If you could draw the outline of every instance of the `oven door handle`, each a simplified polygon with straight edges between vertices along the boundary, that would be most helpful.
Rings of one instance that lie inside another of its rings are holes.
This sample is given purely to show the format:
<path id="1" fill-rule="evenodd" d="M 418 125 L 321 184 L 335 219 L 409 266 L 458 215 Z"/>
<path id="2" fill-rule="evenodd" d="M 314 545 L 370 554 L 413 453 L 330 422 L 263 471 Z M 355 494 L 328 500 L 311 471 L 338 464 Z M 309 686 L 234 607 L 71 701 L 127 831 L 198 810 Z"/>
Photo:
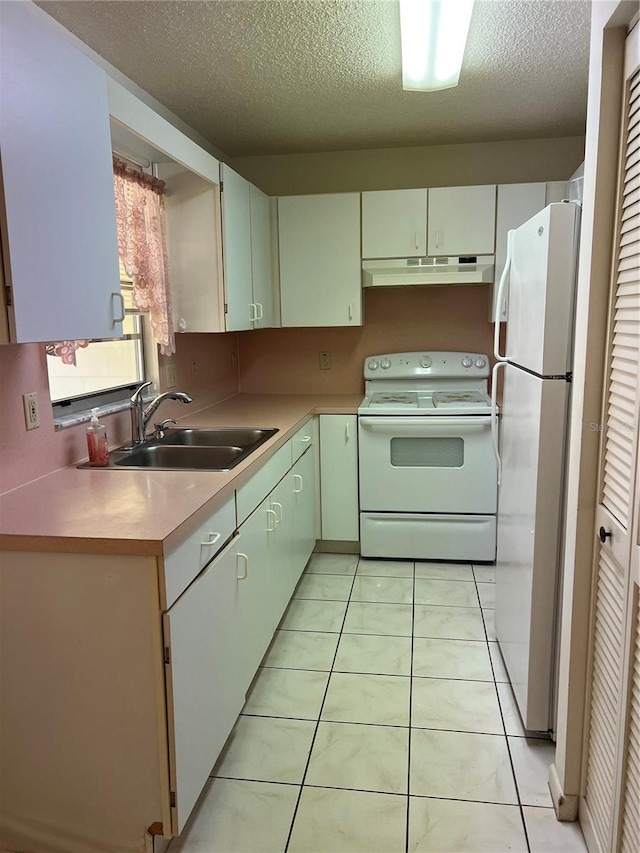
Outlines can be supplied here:
<path id="1" fill-rule="evenodd" d="M 359 423 L 362 427 L 370 429 L 387 429 L 391 427 L 399 432 L 406 428 L 420 427 L 427 431 L 432 428 L 454 427 L 461 431 L 472 431 L 483 430 L 491 425 L 491 416 L 444 417 L 427 415 L 422 417 L 406 417 L 402 416 L 392 417 L 373 417 L 359 416 Z"/>

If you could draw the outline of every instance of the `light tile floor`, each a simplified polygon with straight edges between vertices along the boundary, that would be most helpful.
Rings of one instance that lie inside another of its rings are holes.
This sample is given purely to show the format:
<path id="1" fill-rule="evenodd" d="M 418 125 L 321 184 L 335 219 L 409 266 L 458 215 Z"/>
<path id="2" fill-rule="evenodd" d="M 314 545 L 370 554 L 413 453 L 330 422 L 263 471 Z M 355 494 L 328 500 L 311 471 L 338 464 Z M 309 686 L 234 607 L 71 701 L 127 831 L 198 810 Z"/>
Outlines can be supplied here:
<path id="1" fill-rule="evenodd" d="M 582 853 L 587 850 L 578 824 L 559 824 L 555 819 L 547 786 L 548 765 L 554 760 L 552 742 L 525 736 L 493 631 L 494 567 L 406 561 L 363 560 L 356 556 L 315 554 L 312 558 L 263 663 L 233 733 L 185 830 L 170 846 L 171 853 L 483 853 L 510 851 Z"/>

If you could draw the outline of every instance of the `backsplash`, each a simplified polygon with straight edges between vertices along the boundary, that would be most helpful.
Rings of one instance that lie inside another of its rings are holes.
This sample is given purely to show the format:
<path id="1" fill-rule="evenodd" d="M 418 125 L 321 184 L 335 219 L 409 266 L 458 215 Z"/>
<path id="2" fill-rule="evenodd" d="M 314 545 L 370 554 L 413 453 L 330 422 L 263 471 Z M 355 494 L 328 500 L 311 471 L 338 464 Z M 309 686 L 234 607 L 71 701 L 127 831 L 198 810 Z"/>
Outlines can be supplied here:
<path id="1" fill-rule="evenodd" d="M 364 327 L 264 329 L 249 333 L 239 333 L 240 390 L 245 393 L 361 393 L 363 389 L 363 362 L 368 355 L 380 353 L 422 350 L 467 350 L 490 354 L 493 349 L 493 327 L 489 322 L 489 285 L 470 286 L 364 289 Z M 329 351 L 331 358 L 331 369 L 319 370 L 319 355 L 320 351 Z"/>
<path id="2" fill-rule="evenodd" d="M 163 405 L 162 416 L 180 418 L 241 391 L 247 393 L 361 393 L 363 389 L 362 371 L 364 358 L 375 353 L 420 350 L 467 350 L 488 353 L 492 351 L 492 326 L 488 321 L 489 286 L 478 286 L 365 289 L 365 325 L 361 327 L 268 329 L 238 334 L 185 334 L 177 336 L 177 353 L 169 359 L 159 356 L 163 391 L 166 362 L 173 361 L 176 367 L 176 389 L 189 392 L 194 398 L 193 407 L 170 401 Z M 41 344 L 0 345 L 0 378 L 3 390 L 3 404 L 0 410 L 0 493 L 86 458 L 85 424 L 55 432 L 51 411 L 44 348 Z M 131 431 L 128 411 L 105 417 L 110 447 L 127 441 Z M 21 394 L 33 391 L 38 393 L 41 424 L 37 430 L 25 431 Z M 323 350 L 331 353 L 331 369 L 320 371 L 318 354 Z"/>
<path id="3" fill-rule="evenodd" d="M 3 391 L 3 403 L 0 411 L 0 494 L 56 470 L 86 458 L 85 424 L 58 431 L 54 430 L 49 393 L 44 346 L 40 344 L 0 345 L 0 380 Z M 162 417 L 185 417 L 189 410 L 194 411 L 233 395 L 238 392 L 237 337 L 235 333 L 214 335 L 187 334 L 176 336 L 177 353 L 169 359 L 176 364 L 177 389 L 189 391 L 195 402 L 188 407 L 172 401 L 163 404 Z M 130 417 L 127 410 L 101 419 L 106 424 L 109 446 L 121 444 L 130 438 Z M 21 394 L 37 391 L 40 414 L 40 428 L 26 432 Z M 165 390 L 164 383 L 166 358 L 160 357 L 161 390 Z M 195 379 L 192 368 L 194 360 L 197 366 Z"/>

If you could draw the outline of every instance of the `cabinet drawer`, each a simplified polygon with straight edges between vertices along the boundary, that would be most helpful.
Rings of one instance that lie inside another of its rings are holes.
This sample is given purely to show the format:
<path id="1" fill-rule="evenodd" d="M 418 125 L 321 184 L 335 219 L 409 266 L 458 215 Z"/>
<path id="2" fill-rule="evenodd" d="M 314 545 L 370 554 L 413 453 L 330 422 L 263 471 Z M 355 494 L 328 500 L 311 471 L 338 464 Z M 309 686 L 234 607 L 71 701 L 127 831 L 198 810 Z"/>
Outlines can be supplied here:
<path id="1" fill-rule="evenodd" d="M 221 548 L 236 528 L 234 499 L 230 498 L 226 503 L 217 510 L 171 553 L 164 560 L 164 567 L 166 599 L 167 610 L 189 585 L 202 569 Z"/>
<path id="2" fill-rule="evenodd" d="M 290 440 L 291 450 L 291 465 L 293 465 L 307 449 L 315 443 L 314 438 L 314 429 L 315 419 L 311 418 L 305 425 L 298 430 Z"/>
<path id="3" fill-rule="evenodd" d="M 236 491 L 236 500 L 237 520 L 238 526 L 247 518 L 282 478 L 291 466 L 291 449 L 289 441 L 273 455 L 253 477 Z"/>

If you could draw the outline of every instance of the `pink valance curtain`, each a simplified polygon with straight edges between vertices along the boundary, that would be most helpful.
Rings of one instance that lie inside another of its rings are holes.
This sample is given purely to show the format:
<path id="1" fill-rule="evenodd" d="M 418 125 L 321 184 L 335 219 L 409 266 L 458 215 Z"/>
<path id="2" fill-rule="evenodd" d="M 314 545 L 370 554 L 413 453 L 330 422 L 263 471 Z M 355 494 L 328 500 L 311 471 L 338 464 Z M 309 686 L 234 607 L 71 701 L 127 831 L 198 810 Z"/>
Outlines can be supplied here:
<path id="1" fill-rule="evenodd" d="M 133 281 L 133 304 L 137 310 L 148 313 L 154 337 L 158 343 L 162 354 L 169 355 L 175 352 L 175 344 L 168 270 L 166 223 L 163 198 L 164 182 L 135 170 L 114 157 L 114 177 L 118 246 L 119 254 L 127 273 Z"/>
<path id="2" fill-rule="evenodd" d="M 136 310 L 149 314 L 153 334 L 162 354 L 169 355 L 175 352 L 175 342 L 169 281 L 166 230 L 166 220 L 162 195 L 164 191 L 164 182 L 130 167 L 115 157 L 113 161 L 118 247 L 119 255 L 126 272 L 133 281 L 133 305 Z M 88 345 L 88 340 L 66 341 L 47 344 L 45 354 L 60 357 L 65 364 L 76 364 L 76 351 Z"/>

